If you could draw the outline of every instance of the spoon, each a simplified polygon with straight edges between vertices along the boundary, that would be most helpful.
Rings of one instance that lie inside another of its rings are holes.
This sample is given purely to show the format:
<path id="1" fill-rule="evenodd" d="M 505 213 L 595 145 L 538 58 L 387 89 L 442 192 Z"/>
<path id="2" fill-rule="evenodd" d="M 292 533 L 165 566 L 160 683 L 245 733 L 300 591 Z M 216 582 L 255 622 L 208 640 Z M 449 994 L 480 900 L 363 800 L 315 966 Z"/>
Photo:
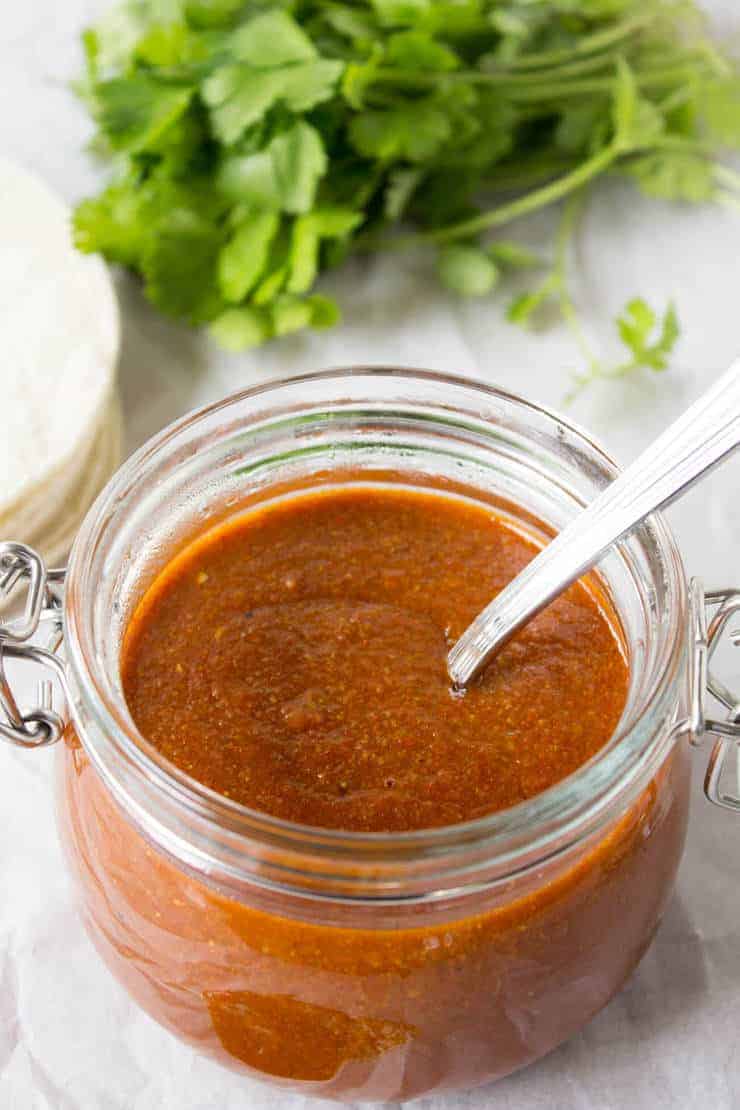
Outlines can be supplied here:
<path id="1" fill-rule="evenodd" d="M 470 624 L 448 653 L 448 671 L 455 688 L 464 688 L 485 666 L 510 637 L 596 563 L 608 548 L 642 522 L 649 514 L 672 502 L 740 445 L 740 359 L 726 373 L 571 522 L 524 568 Z"/>

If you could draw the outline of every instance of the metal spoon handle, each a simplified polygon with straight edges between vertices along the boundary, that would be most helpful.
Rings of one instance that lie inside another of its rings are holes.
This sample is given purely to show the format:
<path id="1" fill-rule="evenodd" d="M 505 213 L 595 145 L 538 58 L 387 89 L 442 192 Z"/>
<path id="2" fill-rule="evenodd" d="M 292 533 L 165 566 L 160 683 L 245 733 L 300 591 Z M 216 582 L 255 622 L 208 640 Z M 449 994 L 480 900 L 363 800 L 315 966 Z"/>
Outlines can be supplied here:
<path id="1" fill-rule="evenodd" d="M 448 654 L 448 669 L 455 686 L 463 687 L 476 676 L 494 654 L 513 634 L 598 561 L 607 548 L 639 524 L 650 513 L 670 503 L 740 445 L 740 359 L 729 370 L 554 539 L 528 565 L 473 621 Z"/>

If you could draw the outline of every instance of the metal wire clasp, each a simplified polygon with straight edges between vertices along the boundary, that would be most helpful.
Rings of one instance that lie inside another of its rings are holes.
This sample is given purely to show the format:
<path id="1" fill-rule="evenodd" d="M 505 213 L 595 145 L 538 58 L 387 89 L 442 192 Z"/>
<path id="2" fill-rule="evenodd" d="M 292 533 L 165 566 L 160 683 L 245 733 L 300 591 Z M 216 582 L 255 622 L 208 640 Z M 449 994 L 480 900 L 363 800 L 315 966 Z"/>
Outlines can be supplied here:
<path id="1" fill-rule="evenodd" d="M 53 709 L 53 686 L 49 678 L 39 681 L 37 705 L 25 714 L 18 705 L 6 673 L 6 662 L 9 658 L 31 662 L 53 671 L 66 695 L 66 677 L 62 660 L 55 654 L 62 641 L 62 596 L 65 569 L 47 569 L 41 557 L 30 547 L 14 542 L 0 542 L 0 605 L 16 588 L 26 590 L 22 602 L 22 615 L 12 620 L 0 620 L 0 738 L 18 746 L 36 748 L 54 744 L 61 736 L 65 727 L 62 716 Z M 42 625 L 49 625 L 49 633 L 45 647 L 30 642 Z"/>
<path id="2" fill-rule="evenodd" d="M 740 610 L 740 590 L 722 590 L 705 592 L 700 582 L 695 578 L 691 583 L 691 600 L 692 642 L 689 646 L 691 653 L 689 664 L 689 718 L 684 724 L 694 745 L 700 746 L 709 735 L 715 738 L 708 762 L 704 785 L 705 794 L 709 801 L 723 808 L 740 811 L 740 779 L 737 775 L 732 792 L 727 791 L 723 785 L 728 758 L 734 750 L 740 761 L 740 700 L 712 670 L 712 659 L 725 634 L 729 622 Z M 707 694 L 728 711 L 724 719 L 715 719 L 706 715 Z M 730 633 L 730 642 L 740 647 L 740 630 Z"/>

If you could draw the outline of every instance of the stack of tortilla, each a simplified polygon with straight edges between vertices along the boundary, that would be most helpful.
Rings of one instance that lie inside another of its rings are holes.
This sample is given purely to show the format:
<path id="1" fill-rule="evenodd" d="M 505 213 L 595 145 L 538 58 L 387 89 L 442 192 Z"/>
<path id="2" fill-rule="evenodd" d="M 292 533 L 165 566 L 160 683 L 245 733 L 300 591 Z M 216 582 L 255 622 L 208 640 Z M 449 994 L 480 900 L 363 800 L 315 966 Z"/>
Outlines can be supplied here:
<path id="1" fill-rule="evenodd" d="M 109 275 L 101 260 L 76 253 L 71 241 L 69 210 L 37 177 L 10 163 L 0 160 L 0 540 L 19 540 L 37 549 L 50 565 L 64 560 L 84 514 L 121 459 L 121 421 L 115 382 L 120 330 L 117 304 Z"/>

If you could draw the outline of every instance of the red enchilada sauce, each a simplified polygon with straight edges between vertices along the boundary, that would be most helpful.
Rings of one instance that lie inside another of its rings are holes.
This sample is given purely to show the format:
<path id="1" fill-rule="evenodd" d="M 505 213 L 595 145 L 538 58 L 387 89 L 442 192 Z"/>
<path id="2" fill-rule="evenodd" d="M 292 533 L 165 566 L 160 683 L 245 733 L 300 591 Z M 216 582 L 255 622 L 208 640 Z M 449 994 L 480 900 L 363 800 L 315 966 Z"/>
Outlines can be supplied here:
<path id="1" fill-rule="evenodd" d="M 365 831 L 413 830 L 462 822 L 520 802 L 557 782 L 592 756 L 613 733 L 626 700 L 627 668 L 614 627 L 594 592 L 578 583 L 528 627 L 464 695 L 452 693 L 445 662 L 448 649 L 470 621 L 535 554 L 533 541 L 482 505 L 429 493 L 356 487 L 288 498 L 226 523 L 185 549 L 161 574 L 140 605 L 126 636 L 122 671 L 125 696 L 140 731 L 172 762 L 212 789 L 258 810 L 305 824 Z"/>
<path id="2" fill-rule="evenodd" d="M 176 554 L 145 594 L 128 628 L 122 655 L 123 688 L 138 729 L 172 762 L 217 792 L 281 818 L 343 830 L 409 830 L 464 821 L 529 798 L 575 770 L 609 740 L 624 705 L 628 675 L 615 620 L 595 585 L 578 583 L 533 622 L 462 697 L 451 693 L 444 663 L 447 649 L 471 619 L 535 553 L 534 540 L 488 506 L 427 491 L 350 485 L 277 499 L 218 525 Z M 489 888 L 441 894 L 422 904 L 340 903 L 263 888 L 246 878 L 228 891 L 158 848 L 126 817 L 71 733 L 60 775 L 63 836 L 78 878 L 90 933 L 107 962 L 138 1002 L 174 1032 L 230 1066 L 328 1098 L 397 1099 L 489 1081 L 537 1058 L 573 1032 L 606 1003 L 636 964 L 653 935 L 675 876 L 685 833 L 688 776 L 685 750 L 677 746 L 640 793 L 611 820 L 559 856 Z"/>

